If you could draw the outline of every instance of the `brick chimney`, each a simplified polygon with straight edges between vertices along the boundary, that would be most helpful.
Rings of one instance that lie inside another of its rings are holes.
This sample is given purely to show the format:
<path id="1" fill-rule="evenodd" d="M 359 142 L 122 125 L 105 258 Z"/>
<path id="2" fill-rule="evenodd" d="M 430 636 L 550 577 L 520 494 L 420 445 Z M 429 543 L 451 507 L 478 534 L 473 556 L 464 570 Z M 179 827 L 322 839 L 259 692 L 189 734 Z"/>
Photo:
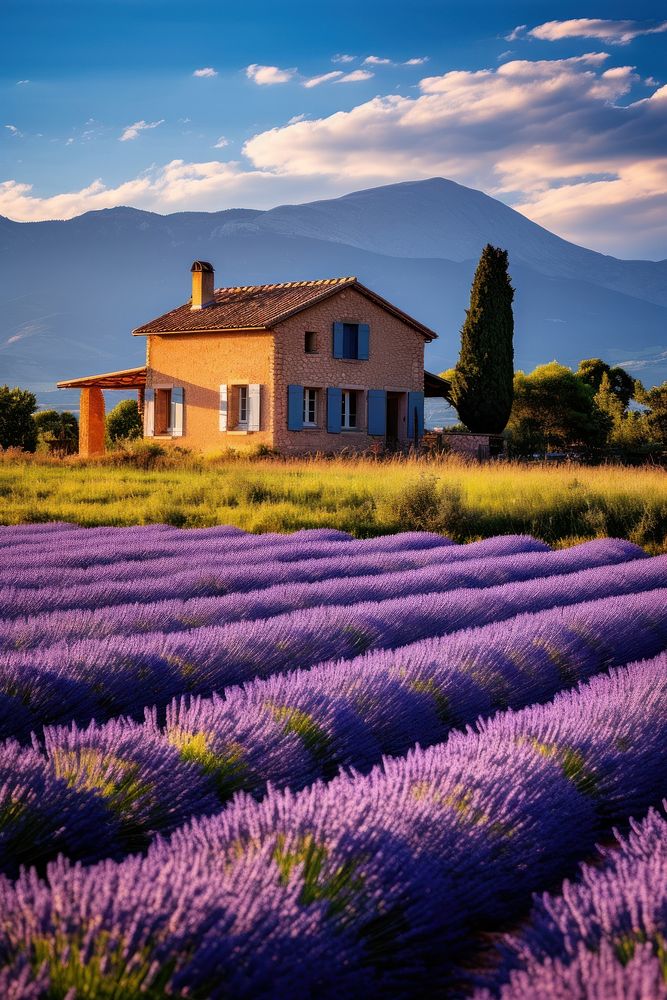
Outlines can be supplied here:
<path id="1" fill-rule="evenodd" d="M 214 299 L 214 268 L 209 262 L 197 260 L 193 262 L 191 269 L 192 277 L 192 287 L 191 310 L 199 310 L 213 303 Z"/>

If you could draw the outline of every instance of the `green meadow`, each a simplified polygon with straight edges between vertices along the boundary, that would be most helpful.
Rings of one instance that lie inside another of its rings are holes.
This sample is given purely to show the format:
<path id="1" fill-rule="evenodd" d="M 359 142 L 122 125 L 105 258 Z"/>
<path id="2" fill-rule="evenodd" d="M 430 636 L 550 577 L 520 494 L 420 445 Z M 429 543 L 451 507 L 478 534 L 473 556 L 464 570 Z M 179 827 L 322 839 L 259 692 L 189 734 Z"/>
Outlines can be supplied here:
<path id="1" fill-rule="evenodd" d="M 509 463 L 469 464 L 452 458 L 432 459 L 315 458 L 301 459 L 225 456 L 205 460 L 188 455 L 163 456 L 141 448 L 95 460 L 53 459 L 4 453 L 0 466 L 0 524 L 12 524 L 61 520 L 90 526 L 165 523 L 186 528 L 228 523 L 253 532 L 289 532 L 303 528 L 332 526 L 362 537 L 414 529 L 440 531 L 462 542 L 503 533 L 529 533 L 557 546 L 602 536 L 626 537 L 657 553 L 667 551 L 667 473 L 658 467 L 631 468 L 611 465 L 595 467 Z"/>

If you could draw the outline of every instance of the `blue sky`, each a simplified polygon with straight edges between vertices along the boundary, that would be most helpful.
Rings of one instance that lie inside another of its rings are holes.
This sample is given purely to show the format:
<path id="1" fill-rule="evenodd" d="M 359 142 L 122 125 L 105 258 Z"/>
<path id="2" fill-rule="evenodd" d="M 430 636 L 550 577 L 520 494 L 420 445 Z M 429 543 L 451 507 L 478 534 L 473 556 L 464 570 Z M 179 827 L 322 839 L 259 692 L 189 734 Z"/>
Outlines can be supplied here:
<path id="1" fill-rule="evenodd" d="M 177 0 L 3 0 L 0 30 L 0 213 L 21 221 L 70 216 L 123 203 L 159 212 L 269 206 L 337 195 L 378 184 L 442 175 L 486 191 L 568 239 L 621 256 L 667 257 L 667 10 L 659 3 L 530 3 L 339 0 L 334 4 L 303 3 L 299 0 L 189 3 Z"/>

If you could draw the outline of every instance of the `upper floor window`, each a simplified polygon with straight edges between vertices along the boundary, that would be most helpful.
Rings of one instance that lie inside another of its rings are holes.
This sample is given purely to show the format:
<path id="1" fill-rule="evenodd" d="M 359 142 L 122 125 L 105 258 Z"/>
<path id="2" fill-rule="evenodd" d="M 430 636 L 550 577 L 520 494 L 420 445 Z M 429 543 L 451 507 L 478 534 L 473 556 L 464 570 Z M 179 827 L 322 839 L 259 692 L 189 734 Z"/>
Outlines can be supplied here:
<path id="1" fill-rule="evenodd" d="M 306 354 L 317 354 L 317 334 L 313 331 L 306 331 L 304 337 L 304 349 Z"/>
<path id="2" fill-rule="evenodd" d="M 350 359 L 357 359 L 359 355 L 359 333 L 358 324 L 343 323 L 343 358 Z"/>
<path id="3" fill-rule="evenodd" d="M 343 322 L 333 324 L 333 354 L 334 358 L 350 360 L 369 360 L 369 345 L 370 329 L 368 324 L 362 323 L 351 323 Z"/>
<path id="4" fill-rule="evenodd" d="M 341 411 L 341 428 L 344 430 L 353 430 L 357 428 L 357 392 L 353 390 L 343 390 L 341 397 L 342 408 Z"/>
<path id="5" fill-rule="evenodd" d="M 313 427 L 317 425 L 317 390 L 313 388 L 304 388 L 303 393 L 303 425 Z"/>

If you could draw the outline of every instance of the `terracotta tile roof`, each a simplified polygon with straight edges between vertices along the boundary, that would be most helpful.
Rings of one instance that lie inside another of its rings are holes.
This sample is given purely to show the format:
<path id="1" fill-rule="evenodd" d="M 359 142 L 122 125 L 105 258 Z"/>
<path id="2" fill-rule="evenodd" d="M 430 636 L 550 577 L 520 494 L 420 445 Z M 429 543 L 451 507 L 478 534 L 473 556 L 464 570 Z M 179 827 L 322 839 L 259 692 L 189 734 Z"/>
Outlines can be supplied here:
<path id="1" fill-rule="evenodd" d="M 418 330 L 429 340 L 434 339 L 436 334 L 358 282 L 354 276 L 334 278 L 215 289 L 214 301 L 203 309 L 192 310 L 188 302 L 133 330 L 133 335 L 219 332 L 235 330 L 268 330 L 295 314 L 348 287 L 354 286 L 358 291 Z"/>

